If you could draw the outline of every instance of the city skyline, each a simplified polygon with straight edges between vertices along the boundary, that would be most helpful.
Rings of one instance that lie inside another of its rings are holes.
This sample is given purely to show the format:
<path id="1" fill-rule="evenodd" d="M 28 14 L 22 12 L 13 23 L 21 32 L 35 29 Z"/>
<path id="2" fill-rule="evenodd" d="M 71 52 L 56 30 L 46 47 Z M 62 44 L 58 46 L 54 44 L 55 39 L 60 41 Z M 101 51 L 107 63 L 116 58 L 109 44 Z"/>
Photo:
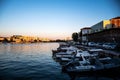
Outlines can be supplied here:
<path id="1" fill-rule="evenodd" d="M 110 19 L 117 16 L 120 16 L 119 13 L 119 7 L 118 0 L 76 0 L 1 0 L 0 13 L 0 36 L 9 36 L 19 34 L 17 35 L 22 35 L 35 36 L 48 38 L 57 39 L 64 39 L 67 37 L 71 37 L 71 34 L 74 32 L 79 32 L 81 27 L 82 28 L 85 27 L 89 27 L 101 21 L 106 19 Z"/>

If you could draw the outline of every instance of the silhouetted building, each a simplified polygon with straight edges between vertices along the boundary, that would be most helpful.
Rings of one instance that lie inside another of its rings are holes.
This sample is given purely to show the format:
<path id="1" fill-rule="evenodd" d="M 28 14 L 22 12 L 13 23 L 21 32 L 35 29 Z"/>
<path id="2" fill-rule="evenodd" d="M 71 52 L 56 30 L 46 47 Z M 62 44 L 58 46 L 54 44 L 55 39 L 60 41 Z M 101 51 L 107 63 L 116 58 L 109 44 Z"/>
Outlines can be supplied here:
<path id="1" fill-rule="evenodd" d="M 112 29 L 107 29 L 102 31 L 89 34 L 88 33 L 88 37 L 87 37 L 90 42 L 102 42 L 106 43 L 104 42 L 113 43 L 120 43 L 120 28 L 110 28 Z"/>

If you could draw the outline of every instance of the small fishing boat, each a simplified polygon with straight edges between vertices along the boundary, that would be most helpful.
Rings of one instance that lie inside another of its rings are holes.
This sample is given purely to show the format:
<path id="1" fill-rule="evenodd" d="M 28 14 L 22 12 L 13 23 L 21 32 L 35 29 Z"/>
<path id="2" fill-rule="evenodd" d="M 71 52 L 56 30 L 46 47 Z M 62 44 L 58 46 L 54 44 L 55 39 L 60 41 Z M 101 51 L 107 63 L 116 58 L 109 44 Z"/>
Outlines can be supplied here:
<path id="1" fill-rule="evenodd" d="M 55 54 L 54 53 L 54 58 L 62 60 L 61 58 L 69 58 L 70 59 L 74 57 L 75 53 L 75 51 L 73 50 L 68 50 L 65 52 L 59 52 Z"/>
<path id="2" fill-rule="evenodd" d="M 69 47 L 61 47 L 56 50 L 52 50 L 53 56 L 54 58 L 64 60 L 62 59 L 60 58 L 71 58 L 75 55 L 75 51 L 78 49 L 72 46 Z"/>

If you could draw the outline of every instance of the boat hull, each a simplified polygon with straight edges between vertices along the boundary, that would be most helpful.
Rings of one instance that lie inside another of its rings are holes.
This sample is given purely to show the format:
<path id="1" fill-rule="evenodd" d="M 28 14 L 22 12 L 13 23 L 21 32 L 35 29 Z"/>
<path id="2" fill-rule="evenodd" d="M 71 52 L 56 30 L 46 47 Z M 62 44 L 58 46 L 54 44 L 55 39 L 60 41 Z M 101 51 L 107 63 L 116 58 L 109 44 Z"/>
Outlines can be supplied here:
<path id="1" fill-rule="evenodd" d="M 120 73 L 120 66 L 116 66 L 118 67 L 114 67 L 106 69 L 101 69 L 95 70 L 93 69 L 86 71 L 73 70 L 69 71 L 71 70 L 64 70 L 66 69 L 61 70 L 65 73 L 69 73 L 67 74 L 73 75 L 86 76 L 99 76 L 112 77 L 119 77 Z"/>

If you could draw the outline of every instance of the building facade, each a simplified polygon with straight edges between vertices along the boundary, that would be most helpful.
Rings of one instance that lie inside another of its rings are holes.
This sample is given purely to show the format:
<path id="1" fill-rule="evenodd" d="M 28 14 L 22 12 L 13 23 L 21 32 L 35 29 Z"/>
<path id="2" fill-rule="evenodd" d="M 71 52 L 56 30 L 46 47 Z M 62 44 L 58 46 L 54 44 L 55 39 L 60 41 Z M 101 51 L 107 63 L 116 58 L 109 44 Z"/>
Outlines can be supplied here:
<path id="1" fill-rule="evenodd" d="M 4 39 L 4 37 L 0 37 L 0 41 L 1 43 Z"/>
<path id="2" fill-rule="evenodd" d="M 120 34 L 119 36 L 120 32 L 120 17 L 116 17 L 109 20 L 104 20 L 90 27 L 85 28 L 87 27 L 81 29 L 81 33 L 80 31 L 81 35 L 80 36 L 82 44 L 83 43 L 90 42 L 94 42 L 98 43 L 96 42 L 111 43 L 120 43 Z"/>
<path id="3" fill-rule="evenodd" d="M 91 34 L 88 34 L 88 38 L 87 36 L 88 40 L 88 41 L 93 42 L 101 42 L 116 43 L 120 43 L 120 34 L 119 36 L 120 32 L 120 17 L 115 17 L 117 18 L 113 18 L 109 20 L 104 20 L 92 26 L 91 27 Z"/>
<path id="4" fill-rule="evenodd" d="M 110 20 L 104 20 L 92 26 L 91 27 L 91 33 L 97 32 L 101 31 L 105 29 L 110 29 L 112 26 Z"/>
<path id="5" fill-rule="evenodd" d="M 112 28 L 120 28 L 120 17 L 116 17 L 111 19 L 110 18 L 111 25 L 112 23 Z"/>
<path id="6" fill-rule="evenodd" d="M 89 41 L 87 37 L 89 36 L 87 35 L 91 33 L 91 28 L 89 27 L 84 27 L 86 28 L 82 28 L 81 31 L 81 40 L 83 43 L 83 44 Z"/>
<path id="7" fill-rule="evenodd" d="M 110 28 L 112 29 L 107 29 L 100 32 L 99 32 L 88 34 L 88 37 L 87 37 L 90 43 L 91 42 L 98 42 L 102 43 L 100 42 L 105 43 L 120 43 L 120 34 L 119 36 L 120 32 L 120 28 Z"/>

